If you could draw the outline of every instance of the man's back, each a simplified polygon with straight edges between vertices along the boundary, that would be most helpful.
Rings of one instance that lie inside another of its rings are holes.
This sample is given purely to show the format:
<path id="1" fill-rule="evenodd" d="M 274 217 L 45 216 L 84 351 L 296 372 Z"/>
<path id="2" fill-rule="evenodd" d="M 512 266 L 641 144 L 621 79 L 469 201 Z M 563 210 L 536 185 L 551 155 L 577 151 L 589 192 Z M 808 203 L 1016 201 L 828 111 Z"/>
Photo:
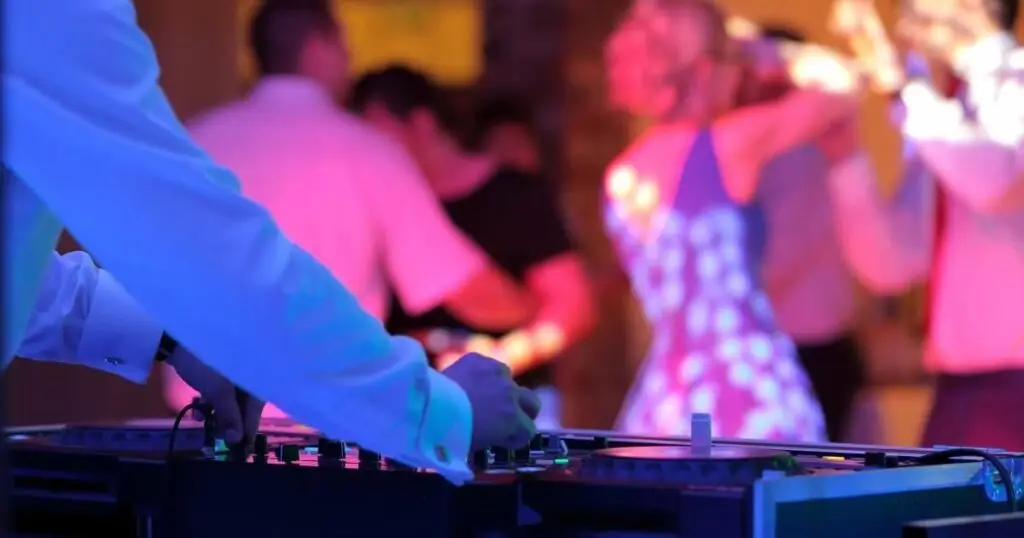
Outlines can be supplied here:
<path id="1" fill-rule="evenodd" d="M 299 80 L 288 79 L 263 83 L 247 98 L 206 114 L 189 127 L 195 139 L 219 162 L 239 175 L 244 194 L 267 208 L 288 237 L 308 250 L 331 270 L 356 296 L 364 308 L 379 319 L 386 311 L 386 289 L 377 238 L 375 219 L 383 217 L 374 210 L 376 200 L 367 190 L 381 187 L 380 171 L 372 168 L 386 165 L 391 152 L 399 150 L 356 118 L 334 107 L 326 93 L 312 84 Z"/>
<path id="2" fill-rule="evenodd" d="M 191 131 L 196 141 L 220 163 L 237 174 L 244 194 L 264 206 L 291 240 L 311 253 L 339 279 L 369 313 L 380 320 L 386 314 L 388 294 L 392 290 L 409 312 L 420 313 L 435 307 L 474 277 L 486 262 L 477 249 L 450 223 L 409 156 L 398 145 L 335 106 L 330 94 L 315 82 L 301 77 L 276 76 L 263 78 L 248 98 L 211 112 L 193 123 Z M 171 407 L 182 407 L 195 393 L 178 379 L 168 379 L 167 396 Z M 281 412 L 269 406 L 264 416 L 279 416 Z M 263 230 L 247 230 L 257 235 Z"/>

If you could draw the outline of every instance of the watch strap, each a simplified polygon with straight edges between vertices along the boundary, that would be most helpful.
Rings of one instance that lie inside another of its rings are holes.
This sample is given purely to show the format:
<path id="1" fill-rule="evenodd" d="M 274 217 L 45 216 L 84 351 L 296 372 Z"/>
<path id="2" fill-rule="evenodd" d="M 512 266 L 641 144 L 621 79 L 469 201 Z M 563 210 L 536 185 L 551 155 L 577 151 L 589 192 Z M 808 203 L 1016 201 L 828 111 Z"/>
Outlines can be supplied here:
<path id="1" fill-rule="evenodd" d="M 154 360 L 157 362 L 166 362 L 177 350 L 179 346 L 178 342 L 166 332 L 163 331 Z"/>

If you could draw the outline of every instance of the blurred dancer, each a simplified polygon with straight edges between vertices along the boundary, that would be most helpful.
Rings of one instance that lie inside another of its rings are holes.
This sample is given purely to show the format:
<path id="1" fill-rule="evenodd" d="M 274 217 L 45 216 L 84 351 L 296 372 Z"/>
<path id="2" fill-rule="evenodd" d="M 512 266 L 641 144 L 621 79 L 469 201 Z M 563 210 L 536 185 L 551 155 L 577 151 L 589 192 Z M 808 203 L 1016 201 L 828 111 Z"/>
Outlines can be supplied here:
<path id="1" fill-rule="evenodd" d="M 379 319 L 386 315 L 389 295 L 392 290 L 410 312 L 421 313 L 443 305 L 463 318 L 490 329 L 507 329 L 521 325 L 534 313 L 528 295 L 486 260 L 480 251 L 450 223 L 415 165 L 402 148 L 335 105 L 334 97 L 345 91 L 347 64 L 340 28 L 324 2 L 266 1 L 252 21 L 250 38 L 261 77 L 248 97 L 207 114 L 190 125 L 193 136 L 216 160 L 238 174 L 244 194 L 266 207 L 289 237 L 308 250 L 348 287 L 366 310 Z M 168 376 L 166 393 L 173 408 L 189 402 L 194 393 L 175 376 Z M 282 416 L 278 410 L 269 406 L 265 416 Z"/>
<path id="2" fill-rule="evenodd" d="M 531 174 L 539 174 L 541 166 L 541 154 L 534 125 L 529 113 L 509 100 L 495 100 L 487 103 L 478 110 L 473 119 L 474 124 L 471 138 L 473 147 L 491 156 L 503 165 L 520 169 Z"/>
<path id="3" fill-rule="evenodd" d="M 612 163 L 606 178 L 605 220 L 607 228 L 653 328 L 652 345 L 619 417 L 619 427 L 629 432 L 687 435 L 690 413 L 711 412 L 715 436 L 764 439 L 823 440 L 826 436 L 821 410 L 789 340 L 778 329 L 756 271 L 762 246 L 756 209 L 743 206 L 752 200 L 763 165 L 777 155 L 811 139 L 857 105 L 857 78 L 849 65 L 822 49 L 778 47 L 779 54 L 793 52 L 787 64 L 798 89 L 771 103 L 734 110 L 746 62 L 726 34 L 722 15 L 712 3 L 699 0 L 640 0 L 614 31 L 606 51 L 612 101 L 634 114 L 650 116 L 658 122 Z"/>
<path id="4" fill-rule="evenodd" d="M 884 33 L 867 35 L 864 24 L 881 25 L 873 6 L 866 2 L 849 2 L 850 18 L 836 23 L 861 50 L 862 61 L 877 74 L 880 89 L 900 95 L 894 118 L 906 141 L 904 178 L 894 199 L 883 196 L 868 159 L 851 141 L 844 164 L 834 171 L 831 183 L 846 252 L 859 277 L 869 286 L 883 293 L 899 293 L 914 283 L 929 279 L 928 331 L 924 359 L 926 368 L 937 374 L 933 407 L 923 437 L 924 445 L 945 444 L 1024 449 L 1024 416 L 1014 410 L 1024 407 L 1024 323 L 1017 313 L 1024 302 L 1024 141 L 1024 54 L 1012 35 L 1018 7 L 1017 0 L 945 3 L 920 0 L 904 2 L 898 28 L 914 52 L 912 67 L 902 66 Z M 930 81 L 923 67 L 929 63 L 935 68 Z"/>
<path id="5" fill-rule="evenodd" d="M 454 223 L 502 267 L 525 286 L 538 306 L 538 314 L 529 324 L 510 332 L 489 330 L 444 307 L 413 316 L 396 304 L 388 326 L 397 333 L 424 331 L 427 349 L 441 353 L 439 366 L 443 366 L 445 348 L 458 340 L 442 338 L 445 333 L 477 335 L 465 343 L 477 351 L 491 353 L 508 362 L 519 383 L 535 389 L 543 402 L 543 415 L 538 418 L 538 428 L 556 428 L 559 423 L 557 394 L 554 390 L 551 360 L 590 329 L 594 320 L 593 305 L 583 263 L 575 251 L 556 204 L 556 197 L 547 184 L 521 168 L 505 166 L 489 156 L 470 154 L 461 149 L 445 126 L 441 89 L 423 75 L 403 67 L 392 67 L 366 75 L 353 87 L 350 106 L 383 132 L 406 145 Z"/>
<path id="6" fill-rule="evenodd" d="M 767 246 L 761 269 L 765 287 L 780 326 L 796 343 L 798 356 L 821 403 L 830 440 L 839 441 L 844 435 L 855 399 L 864 382 L 864 370 L 858 346 L 852 333 L 856 302 L 854 283 L 845 262 L 836 232 L 827 179 L 830 167 L 843 157 L 844 147 L 835 152 L 832 133 L 827 134 L 775 158 L 764 167 L 757 192 L 757 200 L 765 212 L 767 228 Z M 763 28 L 760 39 L 797 43 L 806 41 L 800 33 L 788 28 Z M 777 98 L 791 89 L 786 84 L 764 88 L 757 100 L 762 102 Z"/>

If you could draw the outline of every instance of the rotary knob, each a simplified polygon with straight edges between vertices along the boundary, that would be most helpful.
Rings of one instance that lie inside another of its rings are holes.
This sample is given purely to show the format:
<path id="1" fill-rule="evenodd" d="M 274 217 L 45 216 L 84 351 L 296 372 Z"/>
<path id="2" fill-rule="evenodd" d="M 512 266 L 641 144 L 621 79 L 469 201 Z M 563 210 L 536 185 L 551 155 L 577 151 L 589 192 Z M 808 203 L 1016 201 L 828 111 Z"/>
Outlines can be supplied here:
<path id="1" fill-rule="evenodd" d="M 501 447 L 493 449 L 494 459 L 494 464 L 500 466 L 506 466 L 511 464 L 514 459 L 514 452 L 512 449 L 500 448 Z"/>
<path id="2" fill-rule="evenodd" d="M 513 462 L 517 465 L 528 465 L 532 462 L 530 446 L 526 444 L 526 446 L 518 448 L 513 451 Z"/>
<path id="3" fill-rule="evenodd" d="M 358 451 L 358 464 L 360 468 L 379 468 L 382 458 L 380 454 L 360 447 Z"/>
<path id="4" fill-rule="evenodd" d="M 266 434 L 256 434 L 254 438 L 253 448 L 253 452 L 254 456 L 259 457 L 265 458 L 268 454 L 268 440 Z"/>
<path id="5" fill-rule="evenodd" d="M 345 452 L 344 444 L 338 441 L 326 438 L 322 438 L 318 439 L 317 452 L 320 458 L 326 460 L 338 460 L 343 459 Z"/>
<path id="6" fill-rule="evenodd" d="M 480 469 L 486 469 L 490 466 L 491 452 L 489 449 L 482 449 L 472 453 L 470 460 L 470 464 L 475 468 Z"/>
<path id="7" fill-rule="evenodd" d="M 300 448 L 298 445 L 290 444 L 285 444 L 278 447 L 277 454 L 277 459 L 283 463 L 290 464 L 299 461 L 300 457 Z"/>

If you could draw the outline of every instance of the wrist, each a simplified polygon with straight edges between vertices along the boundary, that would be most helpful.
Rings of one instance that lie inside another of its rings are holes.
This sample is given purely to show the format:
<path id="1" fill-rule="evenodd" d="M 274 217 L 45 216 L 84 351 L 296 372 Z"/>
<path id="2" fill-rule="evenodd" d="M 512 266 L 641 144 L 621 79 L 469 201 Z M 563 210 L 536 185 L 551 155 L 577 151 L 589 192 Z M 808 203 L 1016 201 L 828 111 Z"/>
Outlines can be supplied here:
<path id="1" fill-rule="evenodd" d="M 154 356 L 154 362 L 173 364 L 173 359 L 177 354 L 180 348 L 179 343 L 167 333 L 163 332 L 160 339 L 157 350 Z"/>

